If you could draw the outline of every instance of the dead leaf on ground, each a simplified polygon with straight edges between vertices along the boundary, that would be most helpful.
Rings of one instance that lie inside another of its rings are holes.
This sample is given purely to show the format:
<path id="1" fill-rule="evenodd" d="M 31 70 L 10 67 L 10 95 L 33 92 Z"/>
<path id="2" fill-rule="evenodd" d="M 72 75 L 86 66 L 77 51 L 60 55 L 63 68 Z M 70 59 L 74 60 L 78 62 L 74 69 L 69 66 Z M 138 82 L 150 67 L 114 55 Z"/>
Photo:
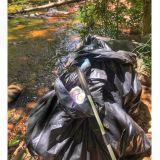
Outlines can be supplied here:
<path id="1" fill-rule="evenodd" d="M 13 130 L 14 129 L 14 125 L 12 123 L 8 123 L 8 130 Z"/>
<path id="2" fill-rule="evenodd" d="M 15 124 L 20 120 L 22 116 L 24 111 L 23 112 L 23 108 L 10 108 L 8 111 L 8 120 L 10 123 L 14 123 Z"/>
<path id="3" fill-rule="evenodd" d="M 38 104 L 36 102 L 32 101 L 30 102 L 28 102 L 26 106 L 28 109 L 32 109 L 36 107 L 35 106 Z"/>
<path id="4" fill-rule="evenodd" d="M 37 90 L 37 95 L 41 97 L 45 95 L 49 90 L 47 87 L 42 87 Z"/>

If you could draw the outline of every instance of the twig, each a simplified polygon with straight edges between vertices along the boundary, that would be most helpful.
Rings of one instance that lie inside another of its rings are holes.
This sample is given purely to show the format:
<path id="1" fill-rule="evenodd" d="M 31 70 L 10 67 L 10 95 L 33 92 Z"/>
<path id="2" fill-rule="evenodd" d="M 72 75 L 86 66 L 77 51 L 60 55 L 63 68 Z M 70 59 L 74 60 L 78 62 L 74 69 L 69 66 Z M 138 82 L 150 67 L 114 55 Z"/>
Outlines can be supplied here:
<path id="1" fill-rule="evenodd" d="M 16 156 L 21 148 L 23 148 L 23 147 L 25 143 L 23 140 L 21 143 L 20 141 L 20 143 L 16 150 L 14 151 L 13 156 Z"/>

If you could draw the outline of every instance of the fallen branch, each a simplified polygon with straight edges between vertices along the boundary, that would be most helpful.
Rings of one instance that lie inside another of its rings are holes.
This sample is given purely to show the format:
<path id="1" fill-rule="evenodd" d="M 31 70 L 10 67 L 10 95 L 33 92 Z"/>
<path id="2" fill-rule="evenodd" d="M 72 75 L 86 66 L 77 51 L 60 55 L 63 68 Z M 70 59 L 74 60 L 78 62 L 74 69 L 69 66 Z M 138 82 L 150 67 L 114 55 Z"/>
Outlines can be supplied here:
<path id="1" fill-rule="evenodd" d="M 13 155 L 16 156 L 18 154 L 19 150 L 23 148 L 24 144 L 25 144 L 23 140 L 19 145 L 17 149 L 14 151 Z"/>
<path id="2" fill-rule="evenodd" d="M 19 151 L 17 155 L 13 160 L 23 160 L 23 157 L 25 153 L 25 149 L 23 149 Z"/>
<path id="3" fill-rule="evenodd" d="M 64 0 L 62 1 L 60 1 L 47 4 L 40 6 L 35 7 L 27 8 L 23 10 L 13 13 L 9 14 L 12 15 L 17 14 L 24 13 L 37 10 L 41 10 L 53 7 L 56 7 L 62 5 L 73 3 L 83 1 L 85 0 L 67 0 L 69 1 Z"/>

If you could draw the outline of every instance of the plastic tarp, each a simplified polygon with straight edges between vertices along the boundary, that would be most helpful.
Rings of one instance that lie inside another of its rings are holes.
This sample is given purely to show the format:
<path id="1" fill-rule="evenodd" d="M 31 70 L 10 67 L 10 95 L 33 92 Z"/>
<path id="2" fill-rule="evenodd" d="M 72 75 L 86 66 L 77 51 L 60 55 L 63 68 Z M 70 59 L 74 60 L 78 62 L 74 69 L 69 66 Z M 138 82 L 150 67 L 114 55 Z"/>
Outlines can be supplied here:
<path id="1" fill-rule="evenodd" d="M 74 88 L 81 91 L 81 87 L 75 67 L 80 67 L 86 77 L 91 94 L 108 137 L 110 143 L 117 159 L 126 160 L 135 160 L 142 156 L 150 154 L 151 146 L 150 142 L 142 129 L 133 119 L 139 112 L 141 89 L 141 85 L 134 68 L 136 64 L 136 56 L 132 53 L 124 51 L 113 52 L 104 41 L 98 39 L 94 36 L 87 36 L 82 45 L 79 49 L 60 59 L 57 64 L 57 70 L 59 70 L 59 76 L 55 79 L 54 89 L 48 93 L 39 101 L 37 106 L 33 110 L 28 120 L 26 143 L 30 153 L 40 155 L 46 160 L 111 160 L 110 156 L 102 138 L 100 130 L 90 105 L 82 90 L 79 104 L 71 95 Z"/>

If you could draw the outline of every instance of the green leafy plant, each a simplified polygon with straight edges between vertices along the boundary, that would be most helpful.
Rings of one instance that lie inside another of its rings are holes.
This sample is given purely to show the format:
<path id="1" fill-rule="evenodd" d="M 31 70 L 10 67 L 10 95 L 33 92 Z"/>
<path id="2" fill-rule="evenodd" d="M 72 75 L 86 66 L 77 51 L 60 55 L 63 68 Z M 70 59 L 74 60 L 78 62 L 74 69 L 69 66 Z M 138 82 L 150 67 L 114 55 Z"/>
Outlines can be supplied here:
<path id="1" fill-rule="evenodd" d="M 16 146 L 20 143 L 21 137 L 19 135 L 15 136 L 12 140 L 11 139 L 8 145 L 10 147 Z"/>
<path id="2" fill-rule="evenodd" d="M 142 27 L 142 21 L 143 7 L 143 3 L 142 1 L 134 0 L 136 1 L 130 0 L 126 0 L 125 2 L 127 3 L 122 2 L 119 0 L 96 0 L 91 2 L 87 0 L 85 4 L 82 8 L 80 12 L 80 17 L 82 22 L 86 25 L 85 29 L 87 30 L 86 32 L 82 31 L 85 33 L 91 29 L 95 34 L 99 34 L 105 36 L 109 36 L 112 38 L 118 38 L 118 37 L 121 32 L 121 28 L 125 27 L 128 28 L 133 28 L 136 30 Z M 128 20 L 126 17 L 124 16 L 128 16 Z"/>
<path id="3" fill-rule="evenodd" d="M 148 39 L 147 37 L 147 41 L 144 43 L 138 43 L 138 45 L 132 52 L 136 53 L 137 54 L 139 58 L 143 59 L 144 64 L 146 68 L 147 69 L 151 70 L 151 34 Z"/>

